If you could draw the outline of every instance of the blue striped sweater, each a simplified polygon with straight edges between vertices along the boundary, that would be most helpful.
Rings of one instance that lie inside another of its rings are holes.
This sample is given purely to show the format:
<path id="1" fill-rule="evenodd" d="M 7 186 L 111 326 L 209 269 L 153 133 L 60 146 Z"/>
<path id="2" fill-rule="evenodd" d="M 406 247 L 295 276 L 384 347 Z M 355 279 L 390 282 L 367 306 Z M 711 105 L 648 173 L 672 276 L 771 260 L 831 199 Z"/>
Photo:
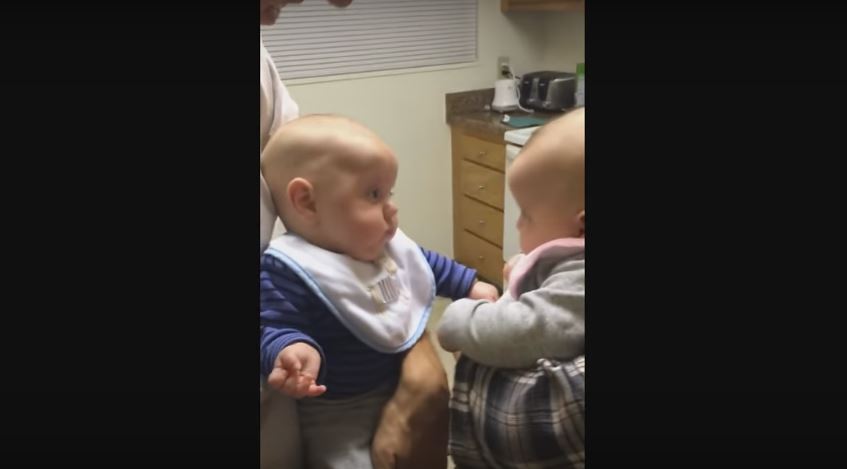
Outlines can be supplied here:
<path id="1" fill-rule="evenodd" d="M 327 385 L 327 391 L 321 397 L 330 399 L 354 396 L 368 391 L 388 382 L 396 382 L 405 352 L 390 354 L 377 352 L 358 339 L 333 315 L 322 301 L 312 293 L 296 273 L 275 257 L 265 254 L 261 261 L 260 284 L 260 333 L 261 373 L 265 378 L 272 370 L 276 357 L 284 347 L 297 342 L 304 342 L 314 346 L 320 353 L 323 359 L 317 383 Z M 477 272 L 435 252 L 420 248 L 434 273 L 437 295 L 453 299 L 466 298 Z"/>

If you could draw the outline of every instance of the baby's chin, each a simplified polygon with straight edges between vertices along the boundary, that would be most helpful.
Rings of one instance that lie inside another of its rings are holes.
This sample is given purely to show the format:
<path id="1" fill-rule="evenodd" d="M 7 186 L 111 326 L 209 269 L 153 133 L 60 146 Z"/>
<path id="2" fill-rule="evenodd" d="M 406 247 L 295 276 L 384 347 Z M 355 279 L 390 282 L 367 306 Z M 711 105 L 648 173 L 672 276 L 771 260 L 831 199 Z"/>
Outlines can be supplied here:
<path id="1" fill-rule="evenodd" d="M 383 257 L 385 251 L 384 249 L 374 254 L 369 253 L 360 257 L 353 257 L 356 259 L 363 262 L 376 262 Z"/>
<path id="2" fill-rule="evenodd" d="M 383 243 L 378 249 L 371 250 L 367 252 L 358 253 L 354 255 L 349 256 L 361 262 L 375 262 L 382 258 L 386 251 L 385 247 L 387 243 Z"/>

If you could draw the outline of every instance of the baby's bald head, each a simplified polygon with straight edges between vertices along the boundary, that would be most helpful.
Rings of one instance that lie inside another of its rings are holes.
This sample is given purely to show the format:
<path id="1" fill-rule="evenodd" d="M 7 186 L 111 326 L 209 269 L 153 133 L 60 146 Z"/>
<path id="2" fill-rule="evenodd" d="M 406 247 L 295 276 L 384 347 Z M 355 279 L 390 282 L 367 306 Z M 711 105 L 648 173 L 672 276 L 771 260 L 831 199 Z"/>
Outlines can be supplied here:
<path id="1" fill-rule="evenodd" d="M 585 122 L 584 108 L 579 108 L 552 121 L 538 129 L 527 142 L 521 154 L 510 170 L 510 183 L 519 186 L 537 187 L 541 189 L 560 190 L 559 195 L 584 200 Z"/>
<path id="2" fill-rule="evenodd" d="M 286 226 L 295 223 L 287 200 L 287 189 L 290 182 L 296 178 L 302 178 L 309 181 L 317 192 L 337 184 L 339 175 L 359 171 L 368 166 L 374 158 L 390 155 L 393 159 L 393 153 L 375 133 L 358 122 L 343 116 L 324 114 L 316 114 L 302 117 L 282 125 L 269 141 L 261 155 L 261 170 L 271 192 L 278 214 Z"/>
<path id="3" fill-rule="evenodd" d="M 375 150 L 380 151 L 386 147 L 376 134 L 361 124 L 346 117 L 334 115 L 317 114 L 302 117 L 282 125 L 269 141 L 261 155 L 261 169 L 269 185 L 274 186 L 274 182 L 284 181 L 286 184 L 292 177 L 316 177 L 329 167 L 347 168 L 367 163 L 366 158 Z"/>
<path id="4" fill-rule="evenodd" d="M 535 246 L 558 237 L 574 237 L 582 235 L 585 205 L 585 119 L 584 108 L 578 108 L 548 123 L 535 132 L 508 171 L 508 184 L 526 219 L 525 227 L 532 226 L 539 227 L 532 233 L 538 237 L 526 245 Z"/>

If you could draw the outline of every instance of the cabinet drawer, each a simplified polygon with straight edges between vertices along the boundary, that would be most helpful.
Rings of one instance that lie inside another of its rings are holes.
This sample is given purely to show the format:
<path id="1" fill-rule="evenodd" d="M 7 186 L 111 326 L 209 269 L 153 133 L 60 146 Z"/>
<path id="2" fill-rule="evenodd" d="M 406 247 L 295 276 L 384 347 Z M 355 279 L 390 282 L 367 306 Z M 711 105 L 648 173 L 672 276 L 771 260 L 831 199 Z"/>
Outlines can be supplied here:
<path id="1" fill-rule="evenodd" d="M 484 202 L 495 207 L 502 209 L 504 197 L 504 174 L 467 161 L 462 161 L 461 172 L 461 189 L 463 194 Z"/>
<path id="2" fill-rule="evenodd" d="M 505 145 L 485 141 L 468 135 L 461 134 L 456 136 L 454 151 L 458 151 L 458 155 L 453 155 L 459 157 L 464 160 L 473 161 L 482 165 L 497 169 L 501 171 L 505 171 Z"/>
<path id="3" fill-rule="evenodd" d="M 489 241 L 498 246 L 502 246 L 503 234 L 503 213 L 488 206 L 467 197 L 462 197 L 461 206 L 462 228 L 475 234 Z"/>
<path id="4" fill-rule="evenodd" d="M 479 277 L 491 283 L 502 286 L 502 271 L 504 263 L 502 259 L 502 250 L 495 246 L 477 237 L 470 233 L 463 231 L 459 237 L 460 245 L 457 251 L 457 260 L 461 263 L 477 270 Z"/>

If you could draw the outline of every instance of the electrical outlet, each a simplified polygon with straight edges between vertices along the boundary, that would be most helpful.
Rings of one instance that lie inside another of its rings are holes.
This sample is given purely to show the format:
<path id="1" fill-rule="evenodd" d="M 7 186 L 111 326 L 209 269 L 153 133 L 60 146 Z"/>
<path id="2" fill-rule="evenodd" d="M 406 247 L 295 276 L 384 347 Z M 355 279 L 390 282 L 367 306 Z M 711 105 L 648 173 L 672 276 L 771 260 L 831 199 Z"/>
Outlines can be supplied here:
<path id="1" fill-rule="evenodd" d="M 497 60 L 497 78 L 500 79 L 509 77 L 510 69 L 510 64 L 508 56 L 499 56 Z"/>

